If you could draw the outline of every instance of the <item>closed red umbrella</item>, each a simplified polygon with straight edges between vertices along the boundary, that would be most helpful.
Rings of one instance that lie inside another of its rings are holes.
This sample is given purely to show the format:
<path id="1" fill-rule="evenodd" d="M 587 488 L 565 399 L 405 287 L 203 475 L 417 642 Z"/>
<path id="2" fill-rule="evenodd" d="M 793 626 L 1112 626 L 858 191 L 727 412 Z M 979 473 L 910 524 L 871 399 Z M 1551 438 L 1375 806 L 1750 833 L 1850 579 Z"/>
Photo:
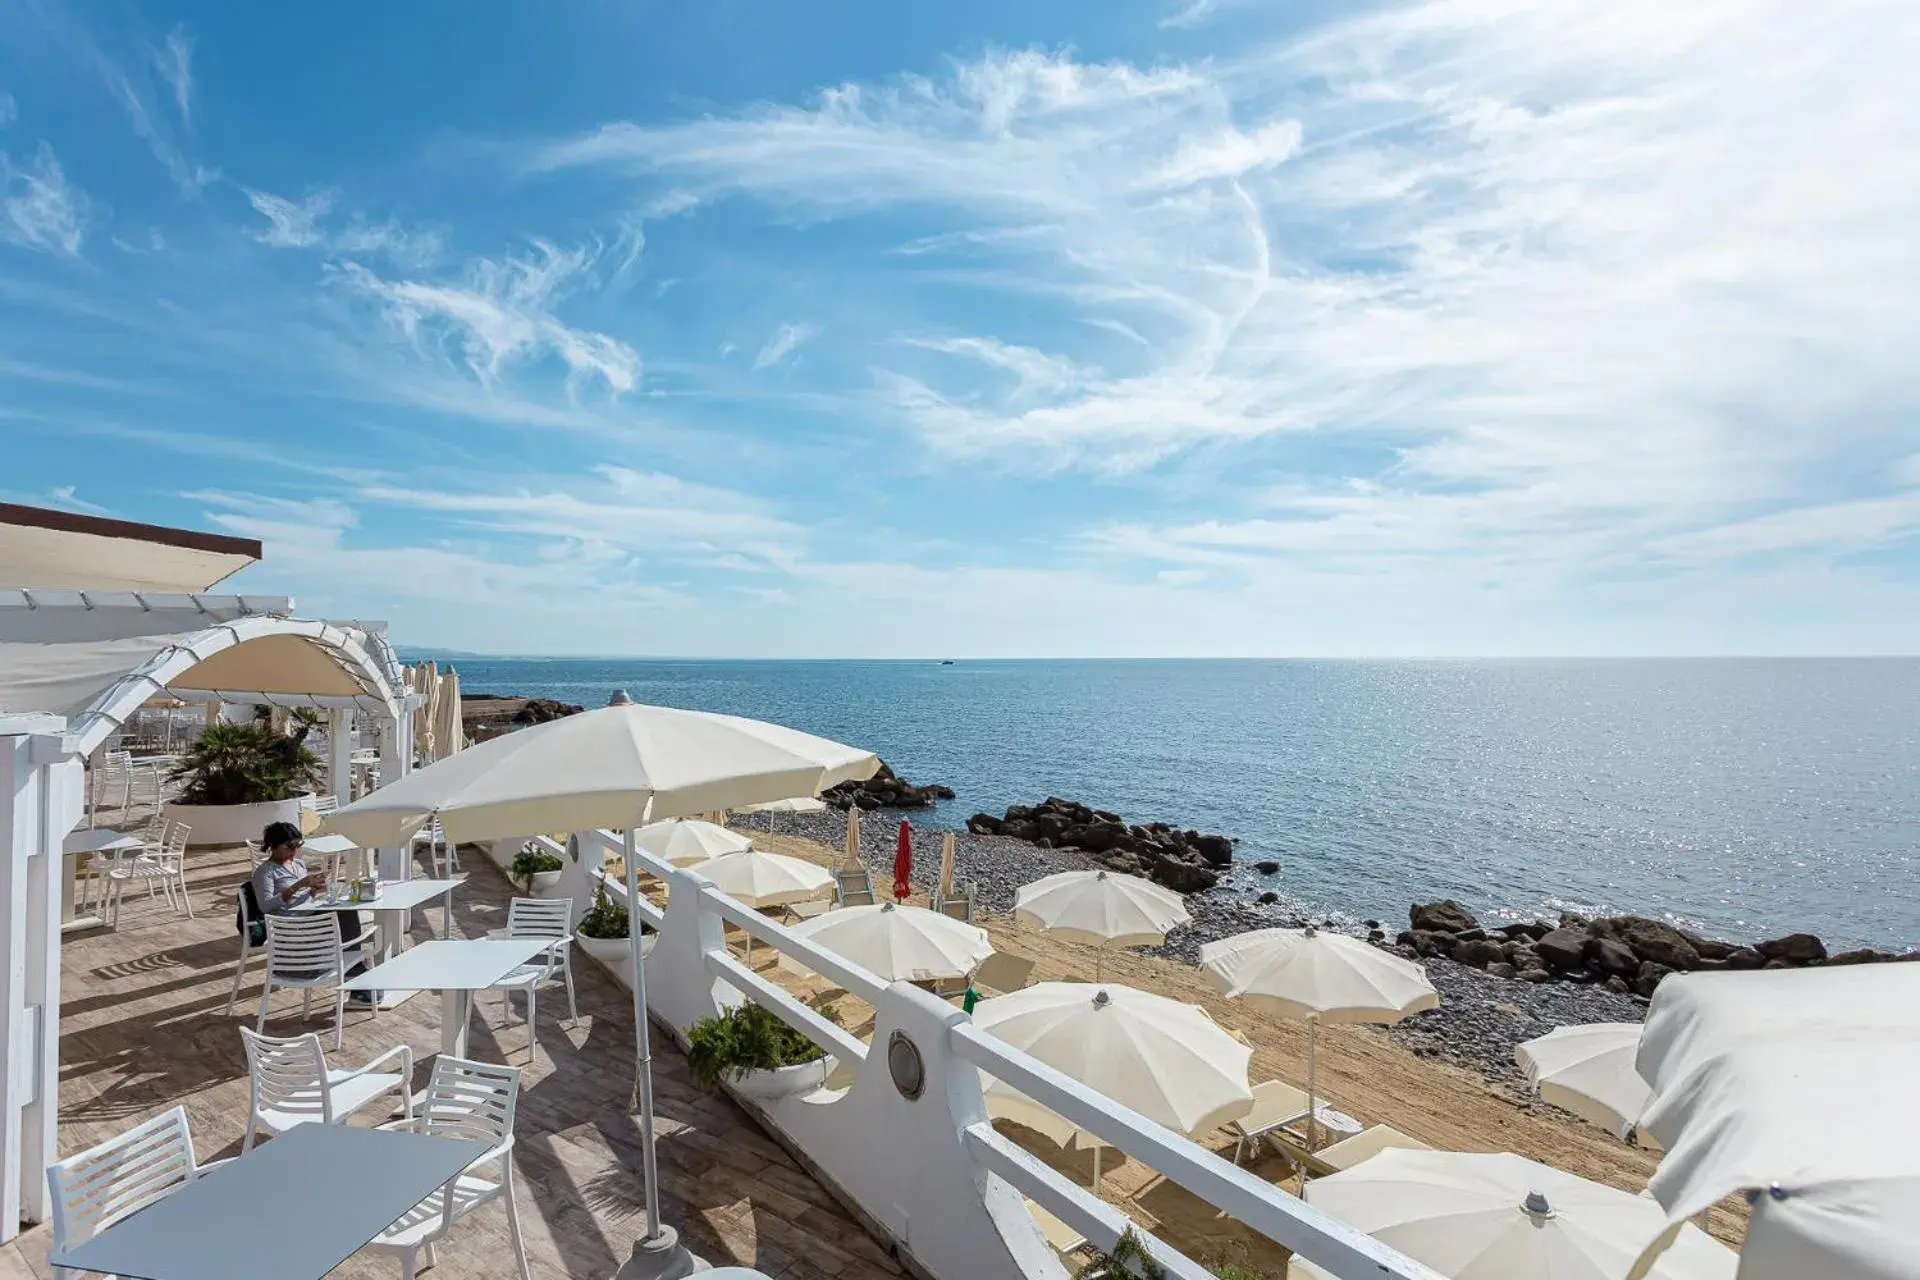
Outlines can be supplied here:
<path id="1" fill-rule="evenodd" d="M 897 900 L 904 900 L 911 891 L 910 878 L 912 862 L 911 828 L 909 822 L 903 819 L 899 826 L 896 857 L 894 865 L 894 892 Z"/>

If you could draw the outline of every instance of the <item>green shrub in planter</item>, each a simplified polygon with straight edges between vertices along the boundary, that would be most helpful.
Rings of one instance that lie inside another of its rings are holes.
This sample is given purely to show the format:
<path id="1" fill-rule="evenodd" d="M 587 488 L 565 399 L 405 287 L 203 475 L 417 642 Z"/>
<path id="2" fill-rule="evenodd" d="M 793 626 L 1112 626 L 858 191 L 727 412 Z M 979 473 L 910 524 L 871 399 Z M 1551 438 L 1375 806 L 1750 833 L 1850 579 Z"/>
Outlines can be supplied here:
<path id="1" fill-rule="evenodd" d="M 770 1011 L 750 1003 L 728 1010 L 719 1017 L 698 1020 L 689 1032 L 688 1067 L 696 1083 L 709 1090 L 716 1089 L 723 1079 L 739 1080 L 749 1072 L 771 1070 L 812 1062 L 826 1056 L 822 1049 Z"/>
<path id="2" fill-rule="evenodd" d="M 322 762 L 303 745 L 311 726 L 301 721 L 293 733 L 277 733 L 265 722 L 219 725 L 206 728 L 169 775 L 170 781 L 181 786 L 177 803 L 194 806 L 250 805 L 290 800 L 319 786 Z"/>
<path id="3" fill-rule="evenodd" d="M 560 856 L 544 850 L 536 843 L 530 841 L 523 845 L 508 869 L 509 877 L 531 892 L 535 874 L 564 870 L 564 861 Z"/>
<path id="4" fill-rule="evenodd" d="M 582 917 L 578 929 L 580 935 L 588 938 L 604 940 L 621 940 L 630 937 L 630 915 L 627 906 L 612 901 L 606 890 L 605 881 L 597 882 L 595 897 L 589 911 Z M 648 931 L 643 920 L 643 932 Z"/>

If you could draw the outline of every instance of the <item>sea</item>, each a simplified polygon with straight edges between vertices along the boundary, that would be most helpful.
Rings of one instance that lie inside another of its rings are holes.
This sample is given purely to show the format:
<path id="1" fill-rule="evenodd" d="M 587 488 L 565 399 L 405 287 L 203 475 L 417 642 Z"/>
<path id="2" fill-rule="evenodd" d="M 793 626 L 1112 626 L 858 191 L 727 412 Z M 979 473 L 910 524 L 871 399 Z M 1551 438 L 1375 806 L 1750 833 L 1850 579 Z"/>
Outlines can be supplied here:
<path id="1" fill-rule="evenodd" d="M 1708 659 L 1353 661 L 739 661 L 452 657 L 466 691 L 545 697 L 595 707 L 623 688 L 637 701 L 762 718 L 874 750 L 909 781 L 950 785 L 957 798 L 912 818 L 918 826 L 962 827 L 967 816 L 1060 795 L 1142 822 L 1159 820 L 1237 839 L 1230 893 L 1277 892 L 1309 913 L 1403 922 L 1408 903 L 1450 897 L 1491 918 L 1549 918 L 1562 911 L 1645 914 L 1741 941 L 1804 930 L 1835 948 L 1920 946 L 1920 659 Z M 1279 862 L 1277 874 L 1255 872 L 1260 860 Z"/>

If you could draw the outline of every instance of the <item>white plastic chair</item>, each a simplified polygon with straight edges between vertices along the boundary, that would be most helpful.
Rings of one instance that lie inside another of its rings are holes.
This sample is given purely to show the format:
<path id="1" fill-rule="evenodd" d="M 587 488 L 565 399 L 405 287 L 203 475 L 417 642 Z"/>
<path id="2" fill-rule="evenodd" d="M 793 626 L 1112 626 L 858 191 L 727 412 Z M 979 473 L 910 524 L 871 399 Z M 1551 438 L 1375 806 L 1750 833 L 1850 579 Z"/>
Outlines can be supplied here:
<path id="1" fill-rule="evenodd" d="M 52 1211 L 53 1251 L 62 1252 L 82 1244 L 115 1223 L 181 1189 L 203 1173 L 228 1161 L 196 1164 L 185 1108 L 179 1105 L 119 1135 L 47 1168 Z"/>
<path id="2" fill-rule="evenodd" d="M 329 1069 L 318 1036 L 312 1033 L 290 1038 L 268 1037 L 243 1027 L 239 1029 L 246 1049 L 251 1077 L 250 1110 L 242 1150 L 250 1150 L 259 1129 L 277 1136 L 301 1124 L 336 1124 L 388 1093 L 399 1094 L 407 1118 L 413 1117 L 411 1091 L 412 1055 L 409 1046 L 397 1046 L 356 1069 Z M 389 1061 L 398 1061 L 398 1072 L 374 1070 Z"/>
<path id="3" fill-rule="evenodd" d="M 574 902 L 571 898 L 545 899 L 515 897 L 511 899 L 507 927 L 490 931 L 489 936 L 497 938 L 548 939 L 549 945 L 539 956 L 513 970 L 492 985 L 497 989 L 522 989 L 526 992 L 530 1059 L 537 1044 L 536 1008 L 538 987 L 557 979 L 565 982 L 569 1003 L 569 1021 L 578 1022 L 577 1008 L 571 964 L 572 920 Z"/>
<path id="4" fill-rule="evenodd" d="M 310 1015 L 313 990 L 332 987 L 335 997 L 334 1049 L 340 1049 L 346 994 L 341 985 L 350 962 L 347 953 L 378 933 L 377 926 L 367 928 L 357 938 L 343 940 L 332 912 L 317 912 L 303 915 L 267 914 L 267 965 L 256 1028 L 264 1033 L 271 994 L 276 986 L 303 990 L 302 1017 Z"/>
<path id="5" fill-rule="evenodd" d="M 121 797 L 118 803 L 123 823 L 130 814 L 132 802 L 133 770 L 131 752 L 123 749 L 109 749 L 103 752 L 91 775 L 89 814 L 96 813 L 116 789 Z"/>
<path id="6" fill-rule="evenodd" d="M 110 921 L 117 925 L 120 905 L 126 886 L 134 881 L 146 883 L 150 899 L 156 882 L 164 891 L 169 905 L 192 919 L 193 913 L 184 875 L 184 858 L 192 828 L 180 823 L 166 824 L 160 841 L 135 857 L 119 861 L 108 872 L 110 899 L 108 911 Z"/>
<path id="7" fill-rule="evenodd" d="M 379 1127 L 488 1143 L 488 1150 L 461 1173 L 423 1200 L 366 1245 L 368 1249 L 400 1256 L 402 1280 L 415 1280 L 420 1254 L 429 1268 L 437 1262 L 435 1246 L 456 1221 L 495 1199 L 505 1199 L 509 1229 L 521 1280 L 531 1280 L 514 1197 L 513 1130 L 520 1074 L 519 1069 L 464 1060 L 442 1054 L 437 1059 L 417 1117 Z M 498 1182 L 475 1175 L 474 1169 L 497 1162 L 500 1170 Z"/>
<path id="8" fill-rule="evenodd" d="M 430 877 L 442 879 L 455 878 L 460 872 L 457 847 L 447 841 L 439 818 L 435 816 L 412 837 L 411 843 L 414 853 L 423 852 Z"/>
<path id="9" fill-rule="evenodd" d="M 250 923 L 257 918 L 264 925 L 264 913 L 249 915 L 248 908 L 251 885 L 250 881 L 235 887 L 236 920 L 244 926 L 239 930 L 240 948 L 234 980 L 224 1013 L 228 1016 L 232 1014 L 244 977 L 247 966 L 254 955 L 263 953 L 266 949 L 264 941 L 258 946 L 254 945 Z"/>

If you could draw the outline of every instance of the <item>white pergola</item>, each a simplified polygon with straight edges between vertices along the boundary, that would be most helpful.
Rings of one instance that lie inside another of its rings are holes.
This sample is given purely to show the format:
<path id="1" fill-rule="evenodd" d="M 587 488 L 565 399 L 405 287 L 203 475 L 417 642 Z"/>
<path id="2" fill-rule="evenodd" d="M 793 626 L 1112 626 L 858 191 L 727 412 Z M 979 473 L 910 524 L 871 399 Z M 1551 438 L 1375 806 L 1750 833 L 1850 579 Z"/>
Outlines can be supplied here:
<path id="1" fill-rule="evenodd" d="M 0 582 L 19 575 L 31 586 L 0 586 L 0 929 L 5 951 L 0 1027 L 9 1067 L 0 1077 L 0 1242 L 49 1215 L 45 1170 L 57 1157 L 56 1132 L 59 1068 L 60 939 L 69 875 L 62 845 L 85 814 L 85 764 L 146 701 L 162 693 L 191 701 L 320 708 L 330 713 L 330 788 L 346 802 L 355 717 L 368 715 L 377 731 L 384 777 L 393 780 L 411 767 L 414 700 L 381 623 L 301 620 L 288 597 L 210 594 L 205 588 L 260 556 L 257 542 L 0 505 Z M 401 875 L 405 849 L 381 849 L 382 874 Z"/>

